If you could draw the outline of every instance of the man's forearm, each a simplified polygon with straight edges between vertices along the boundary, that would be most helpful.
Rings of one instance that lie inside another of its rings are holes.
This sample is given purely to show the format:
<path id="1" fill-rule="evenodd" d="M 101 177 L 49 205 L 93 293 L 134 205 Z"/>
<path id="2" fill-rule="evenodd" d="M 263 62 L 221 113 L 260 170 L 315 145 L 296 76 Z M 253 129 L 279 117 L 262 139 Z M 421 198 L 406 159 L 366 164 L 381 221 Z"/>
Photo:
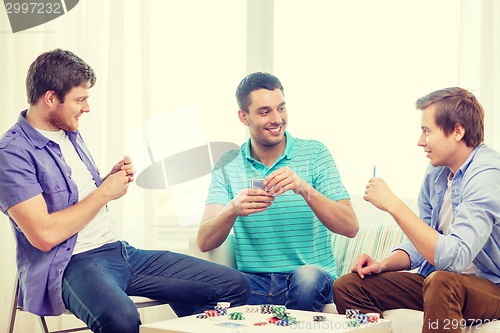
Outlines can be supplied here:
<path id="1" fill-rule="evenodd" d="M 336 202 L 326 197 L 311 186 L 309 184 L 307 190 L 302 194 L 307 203 L 318 218 L 330 231 L 352 238 L 356 235 L 359 229 L 359 223 L 355 214 L 350 204 L 350 200 L 341 200 L 340 202 Z"/>
<path id="2" fill-rule="evenodd" d="M 237 216 L 231 210 L 232 201 L 213 217 L 203 217 L 205 218 L 200 225 L 197 236 L 197 244 L 201 252 L 209 251 L 215 249 L 223 243 L 227 237 L 233 226 Z"/>
<path id="3" fill-rule="evenodd" d="M 388 211 L 392 216 L 405 234 L 419 252 L 427 261 L 433 265 L 435 265 L 435 252 L 438 236 L 437 231 L 432 228 L 423 221 L 407 206 L 403 202 L 399 200 L 398 204 L 396 205 Z"/>
<path id="4" fill-rule="evenodd" d="M 405 251 L 401 250 L 396 250 L 389 255 L 389 256 L 385 258 L 380 261 L 382 272 L 397 271 L 403 270 L 407 270 L 411 268 L 411 262 L 409 256 Z"/>

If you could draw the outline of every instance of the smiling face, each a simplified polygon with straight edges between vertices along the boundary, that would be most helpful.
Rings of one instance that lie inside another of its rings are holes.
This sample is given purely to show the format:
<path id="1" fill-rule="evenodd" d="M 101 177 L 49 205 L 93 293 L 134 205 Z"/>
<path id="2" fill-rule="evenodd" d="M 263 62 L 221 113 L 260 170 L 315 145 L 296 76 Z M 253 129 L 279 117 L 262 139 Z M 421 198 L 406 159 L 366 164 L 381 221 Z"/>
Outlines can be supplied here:
<path id="1" fill-rule="evenodd" d="M 418 144 L 419 146 L 423 147 L 427 158 L 429 158 L 431 165 L 436 166 L 445 166 L 450 168 L 453 173 L 457 171 L 464 161 L 464 150 L 465 144 L 462 140 L 464 133 L 463 127 L 457 124 L 453 132 L 449 135 L 445 135 L 442 129 L 436 125 L 435 118 L 435 104 L 433 104 L 422 110 L 422 120 L 421 124 L 422 132 Z"/>
<path id="2" fill-rule="evenodd" d="M 271 90 L 263 89 L 253 90 L 249 95 L 249 99 L 251 102 L 248 108 L 248 113 L 241 110 L 239 112 L 239 117 L 242 123 L 249 127 L 250 135 L 252 143 L 264 149 L 268 150 L 276 147 L 283 148 L 286 142 L 284 133 L 287 125 L 287 113 L 285 105 L 284 97 L 280 89 Z"/>
<path id="3" fill-rule="evenodd" d="M 77 86 L 70 90 L 65 97 L 63 102 L 58 101 L 55 105 L 54 109 L 49 113 L 48 120 L 48 125 L 54 130 L 76 131 L 79 127 L 79 117 L 84 113 L 90 111 L 87 99 L 88 99 L 88 88 L 85 86 Z"/>

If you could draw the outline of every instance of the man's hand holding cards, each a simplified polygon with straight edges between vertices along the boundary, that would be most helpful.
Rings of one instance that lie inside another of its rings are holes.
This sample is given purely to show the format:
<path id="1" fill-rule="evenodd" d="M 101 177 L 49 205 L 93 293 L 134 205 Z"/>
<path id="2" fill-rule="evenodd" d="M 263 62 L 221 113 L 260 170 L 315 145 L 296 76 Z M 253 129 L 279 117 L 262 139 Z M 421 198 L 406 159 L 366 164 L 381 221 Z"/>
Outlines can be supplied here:
<path id="1" fill-rule="evenodd" d="M 251 188 L 255 188 L 264 190 L 265 188 L 264 179 L 251 179 L 250 182 L 250 186 Z"/>

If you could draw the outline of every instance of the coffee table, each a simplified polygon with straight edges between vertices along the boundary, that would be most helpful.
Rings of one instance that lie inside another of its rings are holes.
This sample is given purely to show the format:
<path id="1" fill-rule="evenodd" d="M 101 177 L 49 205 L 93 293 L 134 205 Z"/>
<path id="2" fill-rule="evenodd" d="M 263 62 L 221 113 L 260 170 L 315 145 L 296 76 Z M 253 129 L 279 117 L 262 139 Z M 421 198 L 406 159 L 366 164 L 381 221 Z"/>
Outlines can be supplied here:
<path id="1" fill-rule="evenodd" d="M 361 333 L 370 332 L 391 333 L 391 323 L 387 320 L 381 319 L 376 323 L 370 323 L 362 324 L 354 328 L 348 326 L 348 319 L 343 315 L 295 310 L 287 310 L 290 314 L 298 320 L 297 324 L 289 326 L 278 326 L 274 324 L 267 324 L 263 326 L 255 326 L 254 323 L 261 322 L 265 322 L 273 315 L 257 313 L 245 313 L 246 306 L 239 306 L 241 307 L 229 308 L 228 313 L 237 312 L 242 312 L 245 320 L 232 320 L 227 316 L 202 319 L 196 318 L 196 315 L 163 321 L 149 324 L 141 325 L 140 329 L 140 333 L 219 333 L 240 333 L 297 332 L 333 332 L 337 333 L 348 332 L 352 332 Z M 318 322 L 313 321 L 313 316 L 321 315 L 326 317 L 326 321 Z"/>

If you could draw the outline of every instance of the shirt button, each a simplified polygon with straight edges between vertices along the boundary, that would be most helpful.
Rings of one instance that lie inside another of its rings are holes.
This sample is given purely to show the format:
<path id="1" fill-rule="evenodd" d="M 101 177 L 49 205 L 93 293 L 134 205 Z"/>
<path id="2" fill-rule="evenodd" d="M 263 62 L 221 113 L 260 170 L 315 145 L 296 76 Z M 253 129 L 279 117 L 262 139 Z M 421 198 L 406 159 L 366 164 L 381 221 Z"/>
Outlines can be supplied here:
<path id="1" fill-rule="evenodd" d="M 17 133 L 14 129 L 13 131 L 12 129 L 11 134 L 16 134 Z"/>
<path id="2" fill-rule="evenodd" d="M 61 190 L 60 189 L 59 185 L 57 185 L 53 188 L 57 191 Z"/>
<path id="3" fill-rule="evenodd" d="M 62 274 L 63 270 L 58 270 L 58 274 Z"/>
<path id="4" fill-rule="evenodd" d="M 70 251 L 72 249 L 69 247 L 65 249 L 68 251 Z"/>

